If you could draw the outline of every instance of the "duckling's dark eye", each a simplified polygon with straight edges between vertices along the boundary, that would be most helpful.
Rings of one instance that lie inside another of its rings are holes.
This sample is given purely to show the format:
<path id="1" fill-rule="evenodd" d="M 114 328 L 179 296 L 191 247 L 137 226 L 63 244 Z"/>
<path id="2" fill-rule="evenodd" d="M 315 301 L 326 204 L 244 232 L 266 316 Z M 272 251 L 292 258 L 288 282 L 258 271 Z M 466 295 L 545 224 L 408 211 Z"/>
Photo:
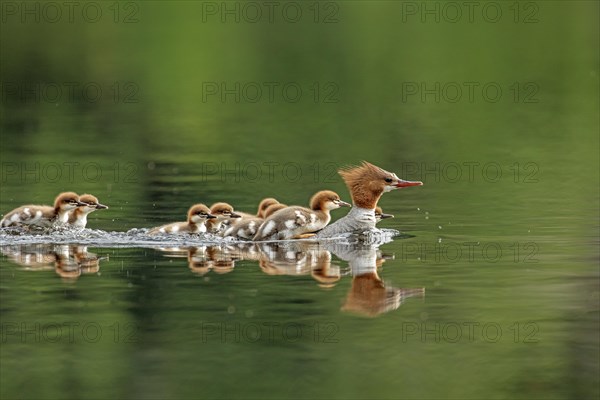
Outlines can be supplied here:
<path id="1" fill-rule="evenodd" d="M 393 181 L 391 178 L 385 178 L 385 182 L 390 183 Z"/>

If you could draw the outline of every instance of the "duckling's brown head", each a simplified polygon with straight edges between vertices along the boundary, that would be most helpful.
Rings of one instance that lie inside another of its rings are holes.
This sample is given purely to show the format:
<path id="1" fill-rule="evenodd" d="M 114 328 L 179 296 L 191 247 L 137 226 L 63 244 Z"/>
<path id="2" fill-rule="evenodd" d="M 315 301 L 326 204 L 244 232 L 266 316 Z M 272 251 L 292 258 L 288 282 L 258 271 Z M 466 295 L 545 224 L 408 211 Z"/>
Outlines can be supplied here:
<path id="1" fill-rule="evenodd" d="M 63 192 L 56 197 L 54 205 L 55 209 L 59 209 L 65 211 L 72 210 L 80 206 L 87 206 L 87 203 L 81 202 L 78 195 L 73 192 Z"/>
<path id="2" fill-rule="evenodd" d="M 80 196 L 80 201 L 87 204 L 85 205 L 87 206 L 80 206 L 84 208 L 86 209 L 84 210 L 89 212 L 101 209 L 108 209 L 108 206 L 101 204 L 96 197 L 90 194 L 84 194 Z"/>
<path id="3" fill-rule="evenodd" d="M 189 208 L 188 214 L 188 222 L 198 223 L 202 223 L 208 219 L 217 218 L 210 213 L 210 209 L 204 204 L 197 204 Z"/>
<path id="4" fill-rule="evenodd" d="M 275 213 L 276 212 L 280 210 L 289 207 L 285 204 L 281 203 L 275 203 L 277 204 L 273 204 L 266 209 L 263 214 L 263 216 L 265 219 L 269 217 Z"/>
<path id="5" fill-rule="evenodd" d="M 221 202 L 220 203 L 216 203 L 212 205 L 210 209 L 210 213 L 215 216 L 219 220 L 234 218 L 239 218 L 242 216 L 235 213 L 233 208 L 230 204 Z"/>
<path id="6" fill-rule="evenodd" d="M 273 198 L 264 198 L 259 204 L 258 208 L 257 217 L 264 218 L 265 218 L 265 211 L 271 206 L 277 204 L 279 204 L 278 200 L 277 200 Z"/>
<path id="7" fill-rule="evenodd" d="M 318 210 L 327 211 L 339 208 L 343 206 L 352 207 L 349 203 L 342 201 L 337 193 L 328 190 L 324 190 L 316 193 L 311 199 L 310 205 L 313 210 Z"/>

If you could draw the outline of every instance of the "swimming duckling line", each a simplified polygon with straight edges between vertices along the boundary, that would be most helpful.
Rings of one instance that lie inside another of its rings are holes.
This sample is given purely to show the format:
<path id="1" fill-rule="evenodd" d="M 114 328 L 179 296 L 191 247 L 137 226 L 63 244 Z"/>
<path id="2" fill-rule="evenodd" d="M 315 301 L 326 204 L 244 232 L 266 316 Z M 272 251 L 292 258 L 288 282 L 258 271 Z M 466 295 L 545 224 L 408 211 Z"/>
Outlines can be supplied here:
<path id="1" fill-rule="evenodd" d="M 394 173 L 387 171 L 364 160 L 361 165 L 345 167 L 338 170 L 351 195 L 352 205 L 342 200 L 337 193 L 327 190 L 317 192 L 310 200 L 310 208 L 299 206 L 288 206 L 271 197 L 265 198 L 259 203 L 256 214 L 236 212 L 230 204 L 222 202 L 215 203 L 209 208 L 203 204 L 194 204 L 188 211 L 187 220 L 163 225 L 150 229 L 147 234 L 200 234 L 209 233 L 216 236 L 255 241 L 284 240 L 312 237 L 316 239 L 336 237 L 341 234 L 360 232 L 374 228 L 381 219 L 392 218 L 392 214 L 385 214 L 377 204 L 383 193 L 407 187 L 424 185 L 419 181 L 409 181 L 401 179 Z M 46 227 L 68 226 L 82 229 L 87 226 L 87 216 L 94 211 L 109 208 L 99 202 L 98 198 L 90 194 L 79 196 L 73 192 L 63 192 L 57 196 L 53 206 L 26 205 L 16 208 L 5 215 L 0 222 L 1 227 L 26 226 Z M 348 214 L 330 225 L 330 211 L 342 207 L 352 207 Z"/>

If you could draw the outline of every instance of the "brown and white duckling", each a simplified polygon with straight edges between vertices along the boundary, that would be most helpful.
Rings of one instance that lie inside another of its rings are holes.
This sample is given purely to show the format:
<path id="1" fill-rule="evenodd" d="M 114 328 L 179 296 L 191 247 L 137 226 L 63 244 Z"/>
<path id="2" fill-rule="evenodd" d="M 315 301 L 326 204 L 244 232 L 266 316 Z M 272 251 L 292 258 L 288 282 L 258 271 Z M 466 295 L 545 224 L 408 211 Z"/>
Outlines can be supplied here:
<path id="1" fill-rule="evenodd" d="M 234 237 L 234 238 L 251 240 L 254 236 L 258 230 L 260 226 L 264 221 L 264 219 L 256 217 L 251 217 L 247 218 L 242 218 L 241 221 L 230 225 L 224 230 L 223 235 L 225 237 Z"/>
<path id="2" fill-rule="evenodd" d="M 274 198 L 264 198 L 259 204 L 257 214 L 256 216 L 260 218 L 266 218 L 265 213 L 268 208 L 273 205 L 282 204 L 279 201 Z"/>
<path id="3" fill-rule="evenodd" d="M 233 208 L 229 203 L 220 202 L 212 205 L 210 209 L 211 214 L 216 217 L 206 222 L 206 226 L 207 232 L 211 233 L 216 234 L 220 233 L 222 229 L 222 223 L 227 220 L 234 218 L 242 218 L 239 214 L 235 213 Z"/>
<path id="4" fill-rule="evenodd" d="M 253 240 L 279 240 L 300 238 L 324 228 L 331 221 L 330 211 L 344 206 L 350 207 L 350 204 L 341 200 L 338 194 L 334 192 L 325 190 L 317 193 L 311 198 L 310 208 L 295 206 L 289 207 L 279 210 L 264 220 Z"/>
<path id="5" fill-rule="evenodd" d="M 68 221 L 69 215 L 69 211 L 73 210 L 79 206 L 85 206 L 88 204 L 81 202 L 78 195 L 73 192 L 62 192 L 55 198 L 54 206 L 36 205 L 25 205 L 8 212 L 0 222 L 1 227 L 24 225 L 43 227 L 49 227 L 59 225 L 65 225 Z"/>
<path id="6" fill-rule="evenodd" d="M 264 218 L 259 217 L 250 217 L 248 218 L 242 217 L 240 222 L 234 224 L 226 229 L 223 234 L 224 237 L 234 237 L 240 239 L 252 240 L 258 231 L 259 228 L 264 221 L 263 219 L 268 217 L 277 211 L 287 207 L 287 205 L 280 203 L 271 203 L 266 208 L 261 210 L 260 213 Z"/>
<path id="7" fill-rule="evenodd" d="M 390 214 L 387 214 L 383 213 L 382 208 L 378 206 L 375 209 L 375 215 L 376 223 L 379 223 L 381 220 L 389 218 L 394 218 L 394 215 Z"/>
<path id="8" fill-rule="evenodd" d="M 279 201 L 273 198 L 264 198 L 259 203 L 256 215 L 251 214 L 237 211 L 237 212 L 241 217 L 241 219 L 232 220 L 231 222 L 239 223 L 243 221 L 248 218 L 265 218 L 264 213 L 266 209 L 270 206 L 274 204 L 279 204 Z"/>
<path id="9" fill-rule="evenodd" d="M 264 217 L 265 219 L 269 217 L 276 212 L 280 210 L 289 207 L 285 204 L 281 203 L 276 203 L 278 204 L 274 204 L 265 209 L 264 213 Z"/>
<path id="10" fill-rule="evenodd" d="M 208 207 L 203 204 L 196 204 L 191 207 L 188 212 L 187 222 L 177 222 L 153 228 L 148 233 L 152 235 L 157 234 L 171 234 L 186 233 L 190 234 L 197 233 L 203 233 L 207 231 L 206 224 L 209 220 L 216 219 L 216 216 L 212 215 Z"/>
<path id="11" fill-rule="evenodd" d="M 264 213 L 269 206 L 279 203 L 275 198 L 265 198 L 259 203 L 256 215 L 237 211 L 241 218 L 229 219 L 222 222 L 221 230 L 224 237 L 230 236 L 245 239 L 252 239 L 258 228 L 264 219 L 265 218 Z M 234 225 L 238 229 L 233 229 Z M 238 231 L 242 233 L 238 236 Z M 250 230 L 247 229 L 251 226 Z"/>
<path id="12" fill-rule="evenodd" d="M 77 207 L 77 208 L 69 212 L 69 216 L 68 223 L 72 226 L 79 228 L 85 228 L 87 224 L 87 216 L 92 212 L 98 210 L 104 209 L 108 209 L 108 206 L 99 203 L 98 199 L 94 196 L 90 194 L 84 194 L 80 196 L 80 201 L 87 204 L 86 205 Z"/>

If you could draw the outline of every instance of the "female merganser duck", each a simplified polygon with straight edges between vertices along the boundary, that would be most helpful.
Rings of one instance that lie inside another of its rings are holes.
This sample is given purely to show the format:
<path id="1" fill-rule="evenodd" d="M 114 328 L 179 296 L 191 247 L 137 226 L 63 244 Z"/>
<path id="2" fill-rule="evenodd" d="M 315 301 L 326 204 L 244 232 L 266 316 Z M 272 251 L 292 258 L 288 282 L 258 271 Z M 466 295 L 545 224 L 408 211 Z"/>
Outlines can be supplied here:
<path id="1" fill-rule="evenodd" d="M 241 221 L 234 224 L 225 230 L 223 236 L 226 237 L 234 237 L 240 239 L 252 240 L 258 231 L 259 228 L 267 217 L 280 210 L 287 207 L 287 205 L 277 202 L 269 205 L 266 209 L 263 209 L 258 213 L 264 216 L 264 218 L 258 217 L 242 217 Z"/>
<path id="2" fill-rule="evenodd" d="M 19 207 L 7 213 L 0 222 L 0 227 L 5 227 L 22 225 L 26 225 L 42 227 L 49 227 L 57 225 L 62 225 L 68 223 L 69 211 L 73 210 L 79 206 L 85 206 L 88 204 L 81 202 L 78 194 L 71 192 L 63 192 L 56 197 L 53 207 L 41 205 L 27 205 Z"/>
<path id="3" fill-rule="evenodd" d="M 233 218 L 242 218 L 239 214 L 235 213 L 233 207 L 227 203 L 220 202 L 212 205 L 210 209 L 211 214 L 215 216 L 216 218 L 208 220 L 205 224 L 206 226 L 207 232 L 217 234 L 221 232 L 222 224 L 225 220 L 229 220 Z"/>
<path id="4" fill-rule="evenodd" d="M 80 196 L 80 201 L 87 204 L 84 206 L 80 206 L 73 210 L 69 212 L 69 216 L 68 223 L 72 226 L 79 228 L 85 228 L 87 224 L 87 215 L 94 211 L 102 209 L 108 209 L 108 206 L 99 203 L 98 199 L 94 196 L 90 194 L 84 194 Z"/>
<path id="5" fill-rule="evenodd" d="M 390 214 L 387 214 L 383 213 L 382 208 L 378 206 L 375 209 L 375 215 L 376 223 L 379 223 L 382 219 L 393 218 L 394 218 L 394 215 Z"/>
<path id="6" fill-rule="evenodd" d="M 351 194 L 353 206 L 348 214 L 325 228 L 317 234 L 317 238 L 324 238 L 346 233 L 354 232 L 374 228 L 377 221 L 375 215 L 375 210 L 378 201 L 382 194 L 393 190 L 411 186 L 419 186 L 424 184 L 419 181 L 408 181 L 400 179 L 393 173 L 387 171 L 370 163 L 363 161 L 362 165 L 353 167 L 342 168 L 338 172 L 342 177 Z"/>
<path id="7" fill-rule="evenodd" d="M 340 199 L 339 195 L 331 191 L 320 191 L 311 198 L 310 205 L 310 209 L 298 206 L 287 207 L 274 213 L 263 222 L 253 240 L 274 240 L 291 239 L 305 237 L 309 237 L 306 234 L 312 233 L 324 228 L 331 220 L 330 210 L 336 209 L 342 206 L 346 206 L 350 207 L 350 204 L 345 202 Z"/>
<path id="8" fill-rule="evenodd" d="M 208 207 L 203 204 L 196 204 L 191 207 L 188 212 L 187 222 L 177 222 L 153 228 L 147 233 L 151 235 L 158 234 L 168 234 L 187 233 L 191 234 L 198 233 L 203 233 L 207 231 L 205 224 L 209 219 L 216 219 L 216 217 L 210 213 Z"/>

